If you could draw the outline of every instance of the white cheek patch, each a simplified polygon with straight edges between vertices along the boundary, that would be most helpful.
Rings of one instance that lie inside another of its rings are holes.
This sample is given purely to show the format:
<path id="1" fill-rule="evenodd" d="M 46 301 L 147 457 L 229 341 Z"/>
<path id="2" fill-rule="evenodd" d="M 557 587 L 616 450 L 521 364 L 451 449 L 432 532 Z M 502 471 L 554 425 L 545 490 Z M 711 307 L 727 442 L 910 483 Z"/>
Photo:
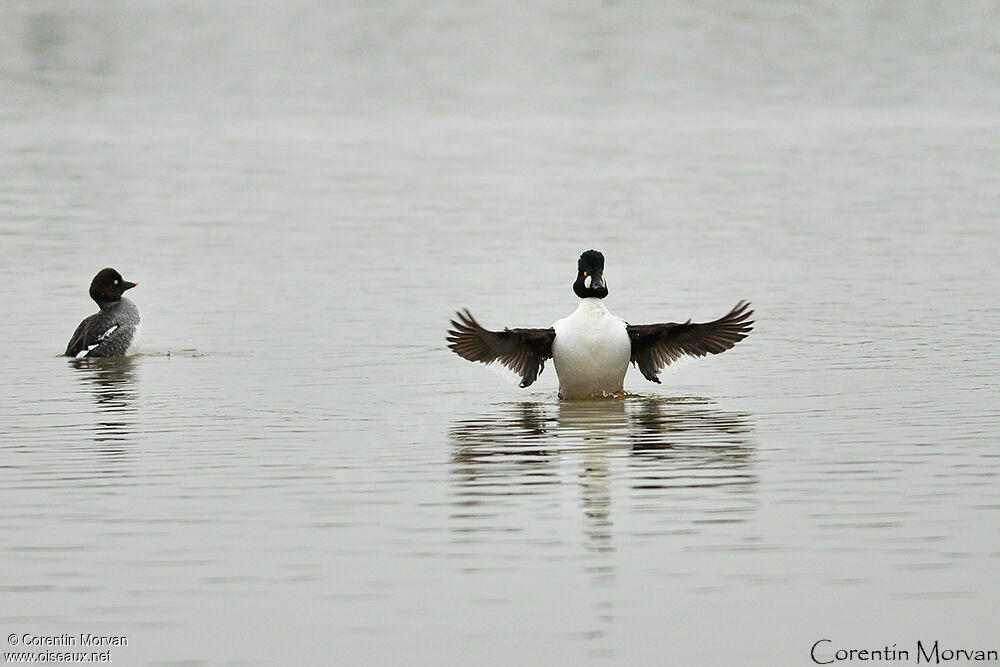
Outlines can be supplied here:
<path id="1" fill-rule="evenodd" d="M 586 288 L 590 290 L 592 282 L 592 277 L 588 275 L 585 279 L 584 283 Z"/>

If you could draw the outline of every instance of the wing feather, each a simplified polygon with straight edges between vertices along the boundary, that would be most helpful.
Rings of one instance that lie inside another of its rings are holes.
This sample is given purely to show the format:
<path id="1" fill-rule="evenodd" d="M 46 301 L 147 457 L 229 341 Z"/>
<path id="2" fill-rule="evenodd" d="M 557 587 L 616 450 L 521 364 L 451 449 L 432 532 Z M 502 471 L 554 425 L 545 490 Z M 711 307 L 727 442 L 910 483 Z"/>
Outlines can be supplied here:
<path id="1" fill-rule="evenodd" d="M 75 357 L 79 356 L 81 352 L 86 352 L 87 344 L 86 346 L 87 335 L 90 324 L 93 319 L 93 315 L 81 321 L 70 340 L 64 353 L 64 356 L 71 357 Z"/>
<path id="2" fill-rule="evenodd" d="M 456 313 L 457 319 L 451 320 L 451 328 L 448 332 L 448 347 L 464 359 L 489 364 L 497 361 L 520 376 L 522 388 L 532 385 L 544 368 L 544 362 L 552 356 L 552 342 L 555 336 L 554 329 L 527 328 L 505 329 L 499 332 L 487 330 L 480 325 L 467 309 Z"/>
<path id="3" fill-rule="evenodd" d="M 709 323 L 667 323 L 644 325 L 628 325 L 627 329 L 632 343 L 631 362 L 637 366 L 647 380 L 659 383 L 658 374 L 668 365 L 684 356 L 700 357 L 709 354 L 718 354 L 731 348 L 746 337 L 752 329 L 753 322 L 750 318 L 753 314 L 749 302 L 741 301 L 726 315 Z"/>

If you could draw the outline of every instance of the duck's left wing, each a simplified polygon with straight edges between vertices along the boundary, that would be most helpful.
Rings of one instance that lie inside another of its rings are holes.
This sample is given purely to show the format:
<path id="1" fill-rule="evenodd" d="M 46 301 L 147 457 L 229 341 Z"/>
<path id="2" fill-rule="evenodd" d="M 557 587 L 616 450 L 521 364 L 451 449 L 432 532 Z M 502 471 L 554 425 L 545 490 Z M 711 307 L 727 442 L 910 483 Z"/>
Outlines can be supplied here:
<path id="1" fill-rule="evenodd" d="M 92 356 L 98 357 L 105 356 L 104 352 L 106 347 L 113 342 L 113 336 L 120 328 L 120 324 L 116 322 L 109 325 L 102 332 L 93 323 L 93 318 L 91 317 L 81 323 L 70 342 L 64 355 L 78 358 Z"/>
<path id="2" fill-rule="evenodd" d="M 658 375 L 667 365 L 686 355 L 700 357 L 709 354 L 717 354 L 732 348 L 736 343 L 744 339 L 752 329 L 753 321 L 749 319 L 753 313 L 748 302 L 741 301 L 726 315 L 709 323 L 669 323 L 645 325 L 628 325 L 627 329 L 631 342 L 631 362 L 637 366 L 647 380 L 659 383 Z"/>
<path id="3" fill-rule="evenodd" d="M 464 359 L 481 362 L 487 364 L 497 361 L 522 377 L 520 385 L 523 388 L 532 384 L 543 370 L 545 360 L 552 357 L 552 343 L 555 337 L 555 329 L 527 328 L 505 329 L 501 331 L 491 331 L 481 327 L 468 310 L 457 313 L 457 320 L 451 320 L 452 329 L 448 331 L 448 347 Z"/>

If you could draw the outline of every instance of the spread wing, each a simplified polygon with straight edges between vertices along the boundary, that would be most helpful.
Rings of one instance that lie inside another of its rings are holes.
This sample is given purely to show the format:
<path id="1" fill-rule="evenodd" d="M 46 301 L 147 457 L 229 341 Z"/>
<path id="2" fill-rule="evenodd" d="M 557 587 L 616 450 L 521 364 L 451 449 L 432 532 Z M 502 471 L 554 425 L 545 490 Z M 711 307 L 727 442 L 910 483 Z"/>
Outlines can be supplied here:
<path id="1" fill-rule="evenodd" d="M 647 380 L 659 383 L 658 375 L 667 365 L 686 355 L 698 357 L 724 352 L 746 337 L 752 329 L 753 321 L 749 319 L 753 313 L 748 302 L 741 301 L 726 315 L 709 323 L 670 323 L 643 325 L 628 325 L 627 329 L 631 340 L 631 362 L 637 366 Z"/>
<path id="2" fill-rule="evenodd" d="M 543 370 L 545 360 L 552 357 L 552 345 L 555 335 L 554 329 L 526 328 L 508 329 L 498 332 L 488 330 L 481 327 L 468 310 L 456 313 L 458 319 L 450 321 L 452 327 L 448 332 L 448 347 L 464 359 L 481 362 L 487 364 L 497 361 L 522 377 L 520 385 L 523 388 L 532 384 Z"/>

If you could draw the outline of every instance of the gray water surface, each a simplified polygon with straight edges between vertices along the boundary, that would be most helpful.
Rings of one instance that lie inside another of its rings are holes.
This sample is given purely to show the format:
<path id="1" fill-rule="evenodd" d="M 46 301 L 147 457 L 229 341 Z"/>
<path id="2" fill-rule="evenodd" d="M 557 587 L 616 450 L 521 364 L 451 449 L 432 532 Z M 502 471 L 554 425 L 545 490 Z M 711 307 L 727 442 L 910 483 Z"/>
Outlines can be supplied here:
<path id="1" fill-rule="evenodd" d="M 999 649 L 994 606 L 1000 582 L 1000 462 L 997 370 L 1000 366 L 1000 76 L 996 3 L 779 3 L 735 9 L 725 3 L 606 3 L 13 2 L 0 7 L 0 272 L 7 315 L 0 320 L 0 629 L 3 635 L 127 635 L 129 646 L 112 650 L 117 664 L 575 664 L 807 665 L 812 644 L 829 637 L 837 649 L 939 641 L 950 647 Z M 715 319 L 744 297 L 756 308 L 754 333 L 726 354 L 685 364 L 654 386 L 630 370 L 625 400 L 560 403 L 552 365 L 528 391 L 447 351 L 443 337 L 453 310 L 467 306 L 486 327 L 546 326 L 574 310 L 575 258 L 591 246 L 606 253 L 610 310 L 634 323 Z M 70 361 L 58 356 L 79 320 L 94 311 L 86 286 L 106 264 L 140 285 L 129 294 L 144 313 L 144 353 L 130 359 Z"/>

